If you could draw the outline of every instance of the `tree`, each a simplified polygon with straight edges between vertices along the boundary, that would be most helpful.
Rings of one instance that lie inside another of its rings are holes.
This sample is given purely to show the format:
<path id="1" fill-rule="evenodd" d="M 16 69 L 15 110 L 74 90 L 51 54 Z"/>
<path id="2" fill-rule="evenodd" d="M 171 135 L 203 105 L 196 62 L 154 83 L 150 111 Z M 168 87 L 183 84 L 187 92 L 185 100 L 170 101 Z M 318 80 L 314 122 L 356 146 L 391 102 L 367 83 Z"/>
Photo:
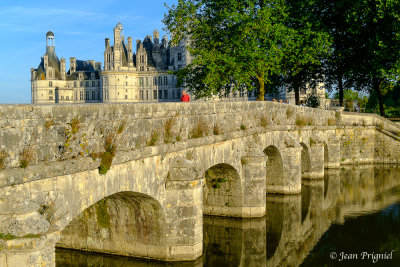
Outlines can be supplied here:
<path id="1" fill-rule="evenodd" d="M 335 1 L 325 0 L 316 1 L 316 16 L 321 23 L 321 27 L 327 32 L 329 33 L 332 43 L 330 53 L 322 60 L 323 64 L 322 73 L 326 89 L 331 92 L 335 88 L 339 93 L 339 100 L 340 106 L 343 106 L 344 94 L 344 88 L 352 88 L 354 82 L 351 78 L 350 71 L 351 66 L 354 64 L 353 46 L 356 33 L 353 26 L 358 24 L 358 18 L 354 15 L 360 12 L 356 9 L 358 8 L 354 0 L 339 0 Z"/>
<path id="2" fill-rule="evenodd" d="M 371 93 L 376 94 L 378 101 L 380 116 L 385 116 L 383 93 L 387 90 L 393 87 L 400 79 L 400 2 L 396 0 L 364 0 L 359 3 L 360 14 L 358 15 L 359 23 L 354 27 L 357 34 L 354 47 L 356 63 L 352 69 L 353 76 L 357 90 L 369 89 Z"/>
<path id="3" fill-rule="evenodd" d="M 400 68 L 400 13 L 400 2 L 396 0 L 367 0 L 353 1 L 349 0 L 327 1 L 317 1 L 324 25 L 332 37 L 333 41 L 332 52 L 325 60 L 324 74 L 328 88 L 336 87 L 339 92 L 339 99 L 342 106 L 344 88 L 369 91 L 371 95 L 376 94 L 379 104 L 380 115 L 384 115 L 383 92 L 399 80 Z"/>
<path id="4" fill-rule="evenodd" d="M 300 101 L 300 89 L 304 90 L 316 87 L 318 83 L 322 80 L 322 59 L 328 54 L 331 43 L 329 34 L 324 27 L 321 27 L 321 18 L 316 11 L 317 7 L 314 0 L 287 0 L 286 2 L 289 14 L 286 24 L 292 29 L 294 33 L 292 37 L 294 40 L 292 49 L 287 51 L 285 55 L 283 71 L 285 72 L 285 84 L 290 90 L 294 90 L 295 94 L 295 103 L 298 105 Z"/>
<path id="5" fill-rule="evenodd" d="M 289 72 L 285 69 L 288 61 L 293 63 L 291 70 L 298 71 L 298 66 L 310 62 L 310 58 L 313 58 L 315 45 L 312 40 L 307 39 L 313 35 L 306 31 L 299 33 L 295 26 L 302 23 L 290 23 L 290 9 L 284 0 L 269 1 L 263 0 L 179 0 L 177 6 L 170 7 L 163 21 L 171 34 L 173 43 L 177 43 L 186 37 L 190 40 L 189 52 L 194 56 L 192 64 L 177 72 L 178 83 L 185 82 L 190 91 L 198 97 L 209 96 L 243 88 L 252 90 L 257 86 L 258 96 L 257 100 L 264 100 L 265 88 L 272 89 L 277 77 L 281 77 Z M 314 46 L 306 49 L 312 42 Z"/>

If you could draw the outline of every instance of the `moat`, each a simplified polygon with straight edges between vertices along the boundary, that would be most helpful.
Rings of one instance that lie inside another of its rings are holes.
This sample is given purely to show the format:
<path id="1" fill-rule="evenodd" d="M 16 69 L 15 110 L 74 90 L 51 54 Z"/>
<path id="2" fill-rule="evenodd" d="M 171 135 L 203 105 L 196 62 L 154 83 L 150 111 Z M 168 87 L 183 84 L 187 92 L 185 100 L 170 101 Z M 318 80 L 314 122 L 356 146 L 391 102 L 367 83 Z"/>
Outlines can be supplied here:
<path id="1" fill-rule="evenodd" d="M 400 266 L 400 168 L 387 165 L 360 165 L 358 166 L 348 166 L 333 170 L 326 170 L 324 180 L 302 180 L 302 194 L 292 195 L 267 195 L 267 216 L 257 219 L 237 219 L 212 216 L 204 216 L 204 253 L 197 261 L 168 263 L 62 249 L 56 249 L 56 266 L 300 266 L 359 266 Z"/>

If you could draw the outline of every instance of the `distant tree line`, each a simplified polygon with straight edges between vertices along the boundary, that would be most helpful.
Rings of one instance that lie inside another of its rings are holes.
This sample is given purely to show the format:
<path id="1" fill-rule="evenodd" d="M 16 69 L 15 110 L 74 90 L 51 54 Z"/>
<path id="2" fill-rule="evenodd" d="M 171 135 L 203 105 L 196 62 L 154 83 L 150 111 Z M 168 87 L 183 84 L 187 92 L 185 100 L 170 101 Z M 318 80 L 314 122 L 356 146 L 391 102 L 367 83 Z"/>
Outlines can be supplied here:
<path id="1" fill-rule="evenodd" d="M 344 90 L 349 89 L 366 92 L 375 97 L 380 114 L 384 115 L 385 94 L 399 84 L 400 68 L 400 0 L 339 0 L 335 1 L 319 0 L 179 0 L 177 5 L 169 7 L 163 21 L 172 36 L 172 42 L 177 43 L 183 39 L 189 41 L 189 51 L 194 57 L 192 63 L 176 72 L 179 85 L 185 84 L 197 98 L 206 97 L 244 89 L 257 91 L 257 100 L 264 100 L 265 92 L 275 92 L 279 87 L 284 86 L 295 92 L 296 104 L 299 104 L 299 91 L 307 87 L 314 87 L 320 82 L 324 82 L 328 90 L 337 90 L 339 94 L 339 103 L 343 106 Z"/>

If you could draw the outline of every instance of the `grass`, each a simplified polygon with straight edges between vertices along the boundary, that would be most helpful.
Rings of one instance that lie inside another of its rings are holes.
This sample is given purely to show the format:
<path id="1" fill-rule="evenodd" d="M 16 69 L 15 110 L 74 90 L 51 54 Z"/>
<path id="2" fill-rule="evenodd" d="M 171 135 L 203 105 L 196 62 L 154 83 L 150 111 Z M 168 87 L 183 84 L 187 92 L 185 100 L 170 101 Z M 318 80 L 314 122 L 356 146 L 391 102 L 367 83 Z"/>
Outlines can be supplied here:
<path id="1" fill-rule="evenodd" d="M 294 109 L 290 108 L 289 107 L 286 111 L 286 114 L 288 119 L 292 118 L 292 117 L 294 113 Z"/>
<path id="2" fill-rule="evenodd" d="M 214 135 L 218 135 L 222 134 L 222 132 L 220 124 L 216 123 L 214 124 L 213 133 Z"/>
<path id="3" fill-rule="evenodd" d="M 29 147 L 24 149 L 20 156 L 20 167 L 22 168 L 26 168 L 31 162 L 33 155 L 33 150 Z"/>
<path id="4" fill-rule="evenodd" d="M 105 199 L 98 201 L 95 205 L 96 209 L 96 213 L 97 221 L 98 225 L 102 228 L 109 228 L 110 226 L 110 216 L 107 209 L 107 204 Z"/>
<path id="5" fill-rule="evenodd" d="M 0 150 L 0 170 L 2 170 L 6 167 L 5 166 L 4 160 L 8 157 L 8 155 L 4 150 Z"/>
<path id="6" fill-rule="evenodd" d="M 169 143 L 171 142 L 173 138 L 172 137 L 172 130 L 174 125 L 174 121 L 173 118 L 170 118 L 165 122 L 164 127 L 164 143 Z"/>
<path id="7" fill-rule="evenodd" d="M 241 131 L 242 130 L 246 130 L 246 125 L 242 124 L 240 126 Z"/>
<path id="8" fill-rule="evenodd" d="M 16 238 L 17 238 L 17 236 L 7 233 L 0 233 L 0 239 L 7 240 L 12 240 Z"/>
<path id="9" fill-rule="evenodd" d="M 146 145 L 149 146 L 154 146 L 158 141 L 160 137 L 160 135 L 157 130 L 154 130 L 151 135 L 149 139 L 147 140 Z"/>
<path id="10" fill-rule="evenodd" d="M 248 158 L 243 156 L 241 159 L 241 164 L 244 165 L 248 164 Z"/>
<path id="11" fill-rule="evenodd" d="M 328 121 L 327 122 L 329 126 L 333 126 L 337 124 L 336 123 L 337 119 L 335 118 L 328 118 Z"/>
<path id="12" fill-rule="evenodd" d="M 303 126 L 310 126 L 314 124 L 314 122 L 312 118 L 311 117 L 307 117 L 299 115 L 296 118 L 295 124 L 298 126 L 302 127 Z"/>
<path id="13" fill-rule="evenodd" d="M 118 128 L 117 130 L 117 134 L 121 134 L 124 130 L 126 126 L 126 123 L 125 122 L 121 122 L 121 123 Z"/>
<path id="14" fill-rule="evenodd" d="M 262 127 L 266 127 L 269 123 L 268 119 L 266 115 L 262 115 L 260 119 L 260 124 Z"/>
<path id="15" fill-rule="evenodd" d="M 199 138 L 207 135 L 208 131 L 208 129 L 207 125 L 203 119 L 201 118 L 200 118 L 197 123 L 192 129 L 190 137 L 193 138 Z"/>
<path id="16" fill-rule="evenodd" d="M 70 125 L 72 130 L 72 134 L 76 134 L 79 131 L 80 127 L 80 122 L 79 118 L 76 117 L 72 119 L 69 124 Z"/>
<path id="17" fill-rule="evenodd" d="M 54 124 L 54 120 L 47 120 L 44 125 L 44 127 L 47 129 L 45 130 L 49 130 L 51 126 L 55 125 Z"/>
<path id="18" fill-rule="evenodd" d="M 100 157 L 101 161 L 101 163 L 99 167 L 99 173 L 102 174 L 106 174 L 109 170 L 111 166 L 113 159 L 115 155 L 116 147 L 114 143 L 114 135 L 110 135 L 106 138 L 104 148 L 105 148 L 105 152 L 99 154 L 98 157 Z M 93 156 L 97 154 L 91 153 L 92 157 Z"/>

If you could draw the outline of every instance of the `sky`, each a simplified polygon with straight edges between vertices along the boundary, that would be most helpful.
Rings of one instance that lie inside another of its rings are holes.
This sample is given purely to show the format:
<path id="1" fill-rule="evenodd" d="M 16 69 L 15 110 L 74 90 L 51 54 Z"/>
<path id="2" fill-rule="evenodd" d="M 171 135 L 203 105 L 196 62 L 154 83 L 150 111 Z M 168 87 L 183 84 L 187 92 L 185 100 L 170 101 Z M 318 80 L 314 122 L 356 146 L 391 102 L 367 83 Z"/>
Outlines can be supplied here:
<path id="1" fill-rule="evenodd" d="M 146 35 L 153 35 L 154 28 L 160 31 L 160 39 L 165 33 L 162 20 L 167 10 L 164 4 L 171 6 L 179 0 L 133 0 L 121 1 L 117 0 L 79 1 L 72 0 L 68 1 L 38 1 L 0 0 L 0 7 L 0 104 L 31 103 L 30 80 L 30 68 L 37 68 L 46 49 L 46 33 L 50 30 L 55 34 L 55 48 L 58 58 L 65 57 L 68 71 L 69 67 L 69 57 L 75 57 L 81 60 L 93 60 L 104 63 L 104 39 L 109 38 L 113 43 L 113 29 L 119 21 L 123 24 L 123 31 L 125 38 L 132 37 L 134 41 L 138 39 L 143 40 Z"/>

